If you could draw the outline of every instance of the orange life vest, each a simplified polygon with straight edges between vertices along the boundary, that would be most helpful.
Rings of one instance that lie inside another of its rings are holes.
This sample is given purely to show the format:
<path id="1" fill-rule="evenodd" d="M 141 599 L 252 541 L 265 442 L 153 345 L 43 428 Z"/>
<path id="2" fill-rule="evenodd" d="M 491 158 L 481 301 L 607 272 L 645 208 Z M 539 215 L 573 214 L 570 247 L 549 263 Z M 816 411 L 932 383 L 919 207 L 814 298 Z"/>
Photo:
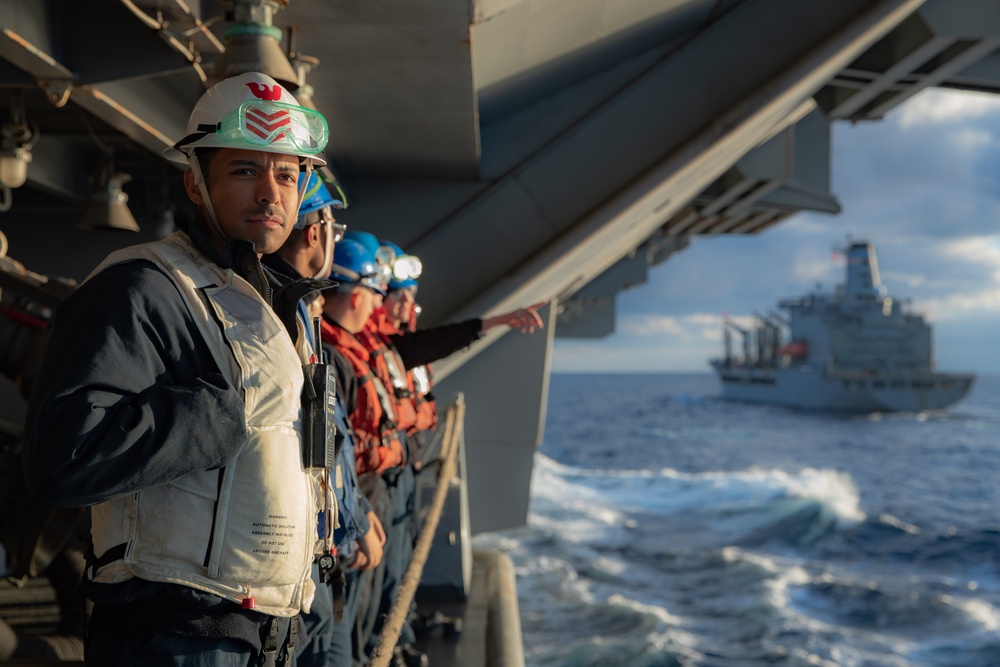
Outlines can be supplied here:
<path id="1" fill-rule="evenodd" d="M 357 338 L 363 347 L 368 351 L 372 368 L 385 385 L 391 389 L 395 404 L 396 423 L 398 428 L 410 433 L 416 424 L 416 412 L 413 387 L 402 360 L 387 336 L 380 331 L 383 325 L 379 318 L 371 317 L 362 331 L 357 334 Z"/>
<path id="2" fill-rule="evenodd" d="M 357 394 L 354 409 L 350 417 L 354 431 L 356 467 L 358 474 L 369 472 L 380 472 L 406 464 L 405 446 L 401 438 L 401 431 L 396 418 L 394 399 L 370 366 L 370 355 L 358 339 L 348 331 L 338 326 L 334 326 L 324 320 L 322 324 L 322 337 L 324 343 L 332 346 L 349 361 L 358 380 Z"/>
<path id="3" fill-rule="evenodd" d="M 407 431 L 409 435 L 419 431 L 426 431 L 436 429 L 438 418 L 435 400 L 431 392 L 432 384 L 432 373 L 430 364 L 407 370 L 406 375 L 415 414 L 413 424 Z M 392 336 L 402 335 L 403 331 L 389 323 L 385 318 L 383 313 L 381 317 L 375 316 L 369 321 L 374 321 L 382 338 L 388 342 Z M 413 330 L 412 321 L 409 330 Z"/>

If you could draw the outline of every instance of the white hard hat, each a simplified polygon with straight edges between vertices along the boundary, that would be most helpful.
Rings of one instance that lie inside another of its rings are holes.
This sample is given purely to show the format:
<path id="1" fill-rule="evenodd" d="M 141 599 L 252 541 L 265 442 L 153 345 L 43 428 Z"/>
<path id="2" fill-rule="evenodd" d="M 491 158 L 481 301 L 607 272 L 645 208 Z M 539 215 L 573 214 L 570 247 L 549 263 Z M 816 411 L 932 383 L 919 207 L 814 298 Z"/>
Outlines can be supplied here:
<path id="1" fill-rule="evenodd" d="M 297 156 L 311 161 L 313 167 L 327 164 L 322 155 L 328 140 L 328 125 L 323 115 L 316 111 L 299 105 L 294 97 L 272 78 L 262 73 L 250 72 L 226 79 L 213 86 L 202 95 L 191 114 L 187 126 L 187 135 L 173 146 L 163 151 L 164 157 L 174 162 L 188 164 L 196 148 L 236 148 Z"/>

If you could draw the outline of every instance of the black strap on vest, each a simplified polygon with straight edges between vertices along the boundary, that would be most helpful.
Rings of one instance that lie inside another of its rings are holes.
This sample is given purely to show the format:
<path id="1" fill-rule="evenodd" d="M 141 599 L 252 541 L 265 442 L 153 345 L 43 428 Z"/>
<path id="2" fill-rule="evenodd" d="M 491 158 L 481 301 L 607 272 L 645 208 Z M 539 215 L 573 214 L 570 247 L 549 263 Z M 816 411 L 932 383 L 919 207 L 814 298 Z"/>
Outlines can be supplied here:
<path id="1" fill-rule="evenodd" d="M 86 568 L 84 572 L 84 576 L 87 581 L 93 581 L 98 569 L 113 562 L 124 558 L 128 547 L 128 543 L 122 543 L 109 549 L 98 558 L 94 553 L 92 537 L 88 537 L 86 540 L 84 553 Z"/>
<path id="2" fill-rule="evenodd" d="M 343 618 L 344 603 L 346 588 L 346 580 L 343 568 L 339 558 L 335 569 L 331 575 L 330 585 L 333 599 L 334 623 L 341 623 Z"/>
<path id="3" fill-rule="evenodd" d="M 379 403 L 382 408 L 382 418 L 379 426 L 381 433 L 381 439 L 384 441 L 388 433 L 396 430 L 396 421 L 389 417 L 388 408 L 392 407 L 383 404 L 383 397 L 388 400 L 388 395 L 383 393 L 378 390 L 378 386 L 385 386 L 380 384 L 373 384 L 374 389 L 379 399 Z M 358 378 L 360 386 L 364 386 L 367 383 L 381 383 L 381 380 L 370 370 Z"/>
<path id="4" fill-rule="evenodd" d="M 299 616 L 290 617 L 289 626 L 289 632 L 287 641 L 285 647 L 284 659 L 282 661 L 283 664 L 290 664 L 294 662 L 294 651 L 297 640 L 299 621 Z"/>
<path id="5" fill-rule="evenodd" d="M 262 667 L 274 667 L 291 663 L 294 658 L 294 649 L 297 641 L 298 629 L 298 617 L 290 617 L 289 626 L 284 649 L 279 656 L 278 647 L 278 635 L 281 624 L 281 618 L 273 616 L 269 618 L 267 630 L 262 643 L 262 650 L 258 665 Z"/>

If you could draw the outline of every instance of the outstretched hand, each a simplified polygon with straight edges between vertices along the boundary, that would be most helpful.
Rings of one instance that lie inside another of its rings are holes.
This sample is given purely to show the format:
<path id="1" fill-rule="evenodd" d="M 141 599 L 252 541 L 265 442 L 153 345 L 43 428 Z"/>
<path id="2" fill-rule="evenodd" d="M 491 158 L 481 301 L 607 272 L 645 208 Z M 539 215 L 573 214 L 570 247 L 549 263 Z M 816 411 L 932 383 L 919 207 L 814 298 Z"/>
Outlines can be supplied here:
<path id="1" fill-rule="evenodd" d="M 519 330 L 523 333 L 534 333 L 535 330 L 544 328 L 543 322 L 537 311 L 547 305 L 547 300 L 517 310 L 483 319 L 482 329 L 483 333 L 496 326 L 506 325 Z"/>

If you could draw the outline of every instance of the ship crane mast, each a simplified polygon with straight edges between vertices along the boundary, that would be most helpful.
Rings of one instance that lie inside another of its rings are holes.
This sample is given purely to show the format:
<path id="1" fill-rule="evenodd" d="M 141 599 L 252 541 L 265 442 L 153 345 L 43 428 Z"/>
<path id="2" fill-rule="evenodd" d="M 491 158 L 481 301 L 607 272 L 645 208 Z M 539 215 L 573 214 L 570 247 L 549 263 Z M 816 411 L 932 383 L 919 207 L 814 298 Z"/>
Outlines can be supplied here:
<path id="1" fill-rule="evenodd" d="M 749 365 L 750 361 L 750 332 L 746 329 L 738 325 L 727 317 L 724 321 L 724 333 L 726 360 L 726 365 L 732 365 L 731 346 L 731 337 L 730 328 L 735 330 L 742 336 L 743 358 L 743 364 Z"/>

